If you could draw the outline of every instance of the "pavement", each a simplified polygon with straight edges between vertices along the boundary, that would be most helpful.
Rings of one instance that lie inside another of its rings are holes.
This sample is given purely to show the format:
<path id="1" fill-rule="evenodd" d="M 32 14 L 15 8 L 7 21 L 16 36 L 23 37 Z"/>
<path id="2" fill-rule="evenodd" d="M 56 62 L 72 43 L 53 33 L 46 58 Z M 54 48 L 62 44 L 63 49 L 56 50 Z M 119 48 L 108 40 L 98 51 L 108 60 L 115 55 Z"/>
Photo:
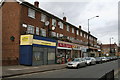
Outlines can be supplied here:
<path id="1" fill-rule="evenodd" d="M 55 70 L 63 69 L 67 66 L 64 64 L 51 64 L 53 65 L 48 65 L 34 66 L 27 66 L 21 65 L 7 66 L 2 66 L 2 77 L 0 78 L 4 78 L 14 76 L 28 74 L 40 72 L 48 71 Z"/>

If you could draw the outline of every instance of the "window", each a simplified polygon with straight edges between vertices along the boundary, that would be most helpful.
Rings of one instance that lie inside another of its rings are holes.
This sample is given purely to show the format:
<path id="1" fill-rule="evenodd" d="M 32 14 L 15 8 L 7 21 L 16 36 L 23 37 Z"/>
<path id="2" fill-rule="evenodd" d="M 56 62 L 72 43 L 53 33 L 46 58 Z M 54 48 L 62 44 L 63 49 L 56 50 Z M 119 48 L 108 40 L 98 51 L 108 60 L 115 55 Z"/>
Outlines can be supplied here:
<path id="1" fill-rule="evenodd" d="M 52 19 L 52 26 L 56 26 L 56 20 L 54 19 Z"/>
<path id="2" fill-rule="evenodd" d="M 57 37 L 59 37 L 59 33 L 57 33 Z"/>
<path id="3" fill-rule="evenodd" d="M 56 32 L 51 32 L 51 36 L 53 37 L 56 37 Z"/>
<path id="4" fill-rule="evenodd" d="M 82 32 L 80 32 L 80 36 L 82 36 Z"/>
<path id="5" fill-rule="evenodd" d="M 63 23 L 62 22 L 58 22 L 58 26 L 59 25 L 62 30 L 63 28 Z"/>
<path id="6" fill-rule="evenodd" d="M 79 35 L 79 30 L 78 31 L 77 29 L 76 34 Z"/>
<path id="7" fill-rule="evenodd" d="M 36 27 L 36 35 L 39 35 L 39 27 Z"/>
<path id="8" fill-rule="evenodd" d="M 35 10 L 34 10 L 30 8 L 28 10 L 28 16 L 32 18 L 35 18 Z"/>
<path id="9" fill-rule="evenodd" d="M 69 33 L 70 29 L 69 31 L 70 28 L 68 24 L 67 26 L 67 30 Z"/>
<path id="10" fill-rule="evenodd" d="M 42 22 L 46 22 L 47 20 L 47 16 L 43 14 L 41 14 L 41 20 Z"/>
<path id="11" fill-rule="evenodd" d="M 46 36 L 46 30 L 41 28 L 41 36 L 47 37 Z"/>
<path id="12" fill-rule="evenodd" d="M 27 29 L 27 33 L 35 34 L 34 33 L 34 26 L 30 25 L 28 25 Z"/>
<path id="13" fill-rule="evenodd" d="M 74 28 L 72 28 L 72 33 L 74 33 Z"/>
<path id="14" fill-rule="evenodd" d="M 86 37 L 86 34 L 84 34 L 84 37 Z"/>

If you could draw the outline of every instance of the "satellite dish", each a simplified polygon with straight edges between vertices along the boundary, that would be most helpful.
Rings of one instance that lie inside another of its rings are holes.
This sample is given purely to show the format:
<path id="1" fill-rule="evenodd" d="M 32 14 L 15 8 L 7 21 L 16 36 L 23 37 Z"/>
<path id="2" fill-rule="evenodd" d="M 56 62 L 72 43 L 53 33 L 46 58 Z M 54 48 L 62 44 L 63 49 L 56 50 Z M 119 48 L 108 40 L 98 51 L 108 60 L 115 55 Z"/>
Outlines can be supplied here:
<path id="1" fill-rule="evenodd" d="M 46 21 L 45 24 L 45 26 L 48 26 L 49 25 L 49 21 Z"/>
<path id="2" fill-rule="evenodd" d="M 54 27 L 53 25 L 52 30 L 55 30 L 55 26 Z"/>

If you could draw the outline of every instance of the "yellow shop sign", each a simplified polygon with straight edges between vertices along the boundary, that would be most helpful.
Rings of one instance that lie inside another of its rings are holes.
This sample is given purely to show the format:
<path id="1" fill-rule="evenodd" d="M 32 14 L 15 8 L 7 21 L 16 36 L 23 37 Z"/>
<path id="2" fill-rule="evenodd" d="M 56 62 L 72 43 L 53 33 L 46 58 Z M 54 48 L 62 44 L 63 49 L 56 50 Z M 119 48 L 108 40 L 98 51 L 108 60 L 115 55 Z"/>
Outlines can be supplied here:
<path id="1" fill-rule="evenodd" d="M 32 45 L 33 35 L 21 35 L 20 40 L 20 45 Z"/>
<path id="2" fill-rule="evenodd" d="M 56 43 L 54 42 L 52 42 L 40 40 L 33 39 L 33 44 L 45 45 L 50 46 L 56 46 Z"/>

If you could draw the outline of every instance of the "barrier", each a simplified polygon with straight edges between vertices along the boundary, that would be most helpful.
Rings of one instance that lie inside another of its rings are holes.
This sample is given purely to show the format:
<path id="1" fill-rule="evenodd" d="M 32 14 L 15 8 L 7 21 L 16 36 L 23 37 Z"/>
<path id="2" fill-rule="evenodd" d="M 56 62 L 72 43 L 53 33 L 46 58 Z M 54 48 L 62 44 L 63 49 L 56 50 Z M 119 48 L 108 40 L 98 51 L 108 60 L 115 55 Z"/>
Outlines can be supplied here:
<path id="1" fill-rule="evenodd" d="M 109 72 L 104 75 L 100 78 L 97 80 L 114 80 L 114 70 L 113 70 Z"/>

